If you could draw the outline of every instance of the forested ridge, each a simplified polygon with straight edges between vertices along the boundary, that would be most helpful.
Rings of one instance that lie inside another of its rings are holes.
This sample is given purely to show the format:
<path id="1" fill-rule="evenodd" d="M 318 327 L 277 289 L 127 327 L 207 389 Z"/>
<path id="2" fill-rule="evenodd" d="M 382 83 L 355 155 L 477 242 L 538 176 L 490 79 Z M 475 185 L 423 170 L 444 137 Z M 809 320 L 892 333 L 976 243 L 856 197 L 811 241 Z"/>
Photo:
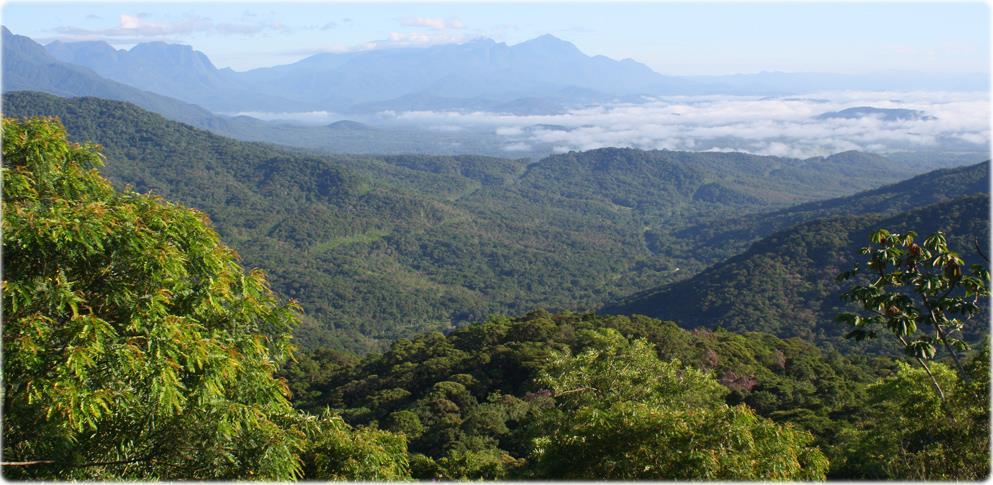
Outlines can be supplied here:
<path id="1" fill-rule="evenodd" d="M 388 156 L 322 156 L 260 144 L 235 141 L 172 122 L 128 104 L 91 98 L 66 98 L 23 92 L 4 95 L 4 111 L 8 116 L 59 115 L 73 139 L 99 142 L 109 161 L 101 171 L 119 187 L 129 185 L 204 210 L 248 265 L 266 268 L 277 292 L 298 300 L 307 312 L 298 335 L 304 345 L 327 345 L 363 352 L 381 347 L 391 339 L 483 319 L 491 313 L 523 313 L 536 306 L 582 310 L 685 277 L 736 253 L 733 240 L 701 245 L 678 235 L 682 228 L 867 188 L 906 176 L 907 168 L 874 155 L 849 153 L 823 159 L 798 160 L 737 154 L 607 149 L 554 156 L 535 163 L 480 157 Z"/>
<path id="2" fill-rule="evenodd" d="M 642 314 L 662 318 L 671 318 L 689 327 L 722 328 L 737 331 L 763 331 L 786 337 L 801 337 L 827 347 L 851 344 L 840 338 L 845 330 L 832 320 L 846 304 L 839 297 L 842 290 L 835 277 L 855 264 L 860 256 L 858 251 L 877 228 L 884 227 L 901 232 L 912 230 L 925 234 L 943 231 L 968 264 L 982 263 L 984 255 L 989 255 L 989 192 L 929 205 L 888 217 L 880 215 L 833 217 L 800 224 L 757 241 L 743 253 L 721 262 L 686 280 L 634 296 L 602 309 L 607 314 Z M 968 168 L 973 174 L 987 173 L 988 163 L 982 166 Z M 985 332 L 978 332 L 971 337 L 978 342 Z M 922 194 L 915 201 L 923 202 L 928 199 Z"/>

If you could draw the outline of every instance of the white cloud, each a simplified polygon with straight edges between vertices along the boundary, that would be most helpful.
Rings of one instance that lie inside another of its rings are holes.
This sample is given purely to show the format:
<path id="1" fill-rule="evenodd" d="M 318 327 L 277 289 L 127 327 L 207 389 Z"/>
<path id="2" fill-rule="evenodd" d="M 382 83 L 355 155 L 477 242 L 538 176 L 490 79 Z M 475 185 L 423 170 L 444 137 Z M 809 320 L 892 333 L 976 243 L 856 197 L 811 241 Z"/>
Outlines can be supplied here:
<path id="1" fill-rule="evenodd" d="M 401 20 L 401 24 L 405 26 L 426 28 L 435 30 L 462 29 L 465 27 L 464 23 L 458 18 L 451 18 L 447 19 L 439 18 L 431 18 L 415 17 L 413 18 L 406 18 Z"/>
<path id="2" fill-rule="evenodd" d="M 512 143 L 507 145 L 506 145 L 501 148 L 503 151 L 512 152 L 524 152 L 532 150 L 532 146 L 526 143 Z"/>
<path id="3" fill-rule="evenodd" d="M 990 97 L 988 93 L 915 92 L 852 92 L 813 93 L 807 97 L 769 98 L 729 96 L 664 97 L 640 104 L 621 104 L 574 109 L 562 114 L 521 116 L 484 112 L 461 113 L 416 111 L 384 114 L 388 119 L 405 123 L 454 124 L 488 129 L 507 140 L 505 147 L 529 146 L 560 152 L 614 146 L 692 150 L 735 150 L 761 154 L 801 157 L 818 156 L 848 150 L 884 151 L 928 147 L 943 143 L 988 144 L 990 139 Z M 816 120 L 818 114 L 857 106 L 912 109 L 927 112 L 933 119 L 886 121 L 876 117 Z M 569 129 L 542 129 L 541 124 L 560 125 Z"/>
<path id="4" fill-rule="evenodd" d="M 523 134 L 524 130 L 520 127 L 514 126 L 508 127 L 500 127 L 496 128 L 495 133 L 501 136 L 515 136 Z"/>
<path id="5" fill-rule="evenodd" d="M 433 131 L 449 133 L 453 133 L 458 132 L 465 131 L 465 127 L 456 125 L 433 125 L 426 128 Z"/>
<path id="6" fill-rule="evenodd" d="M 209 18 L 193 15 L 187 15 L 177 20 L 155 20 L 145 13 L 130 14 L 124 13 L 119 16 L 117 26 L 103 29 L 88 29 L 66 26 L 58 27 L 54 29 L 61 40 L 112 40 L 120 42 L 130 42 L 154 39 L 160 40 L 179 35 L 210 33 L 225 35 L 250 35 L 270 31 L 289 31 L 288 27 L 277 21 L 270 20 L 248 23 L 216 22 Z"/>
<path id="7" fill-rule="evenodd" d="M 460 34 L 411 32 L 390 32 L 386 40 L 380 40 L 371 42 L 365 45 L 371 45 L 376 48 L 410 47 L 415 46 L 426 46 L 444 44 L 460 43 L 467 40 L 465 36 Z"/>

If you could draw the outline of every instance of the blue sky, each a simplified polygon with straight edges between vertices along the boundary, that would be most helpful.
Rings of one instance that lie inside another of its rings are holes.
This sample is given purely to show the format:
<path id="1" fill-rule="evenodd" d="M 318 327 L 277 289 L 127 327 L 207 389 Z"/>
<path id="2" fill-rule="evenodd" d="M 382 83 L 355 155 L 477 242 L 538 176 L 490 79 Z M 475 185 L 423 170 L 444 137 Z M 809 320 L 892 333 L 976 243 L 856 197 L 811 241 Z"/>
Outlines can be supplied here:
<path id="1" fill-rule="evenodd" d="M 217 66 L 242 70 L 292 62 L 317 52 L 459 42 L 482 36 L 513 44 L 548 33 L 572 42 L 587 54 L 636 59 L 665 74 L 726 74 L 773 70 L 799 72 L 867 72 L 891 69 L 950 73 L 987 72 L 989 68 L 989 7 L 983 3 L 800 3 L 468 3 L 302 3 L 286 4 L 233 2 L 221 3 L 52 3 L 11 1 L 3 6 L 2 23 L 16 33 L 46 43 L 52 40 L 105 40 L 119 47 L 156 40 L 189 44 L 206 53 Z"/>

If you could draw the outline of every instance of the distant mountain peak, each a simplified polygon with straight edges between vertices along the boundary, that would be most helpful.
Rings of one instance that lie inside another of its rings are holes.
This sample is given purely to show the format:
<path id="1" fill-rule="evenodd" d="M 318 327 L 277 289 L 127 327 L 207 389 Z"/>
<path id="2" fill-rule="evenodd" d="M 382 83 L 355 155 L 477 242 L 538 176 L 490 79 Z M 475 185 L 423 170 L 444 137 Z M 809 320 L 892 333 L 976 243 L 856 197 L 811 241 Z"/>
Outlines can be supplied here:
<path id="1" fill-rule="evenodd" d="M 562 39 L 551 34 L 544 34 L 531 40 L 531 42 L 553 43 L 566 44 L 572 45 L 569 42 Z"/>
<path id="2" fill-rule="evenodd" d="M 169 43 L 161 41 L 153 41 L 135 44 L 128 52 L 135 53 L 190 53 L 194 52 L 199 53 L 199 51 L 194 51 L 193 47 L 189 45 Z"/>
<path id="3" fill-rule="evenodd" d="M 539 49 L 545 51 L 552 51 L 564 53 L 581 53 L 579 49 L 573 44 L 550 34 L 545 34 L 538 37 L 520 43 L 513 46 L 516 49 Z"/>
<path id="4" fill-rule="evenodd" d="M 476 37 L 468 40 L 462 44 L 478 44 L 493 45 L 498 44 L 494 39 L 487 37 L 479 36 L 481 37 Z"/>

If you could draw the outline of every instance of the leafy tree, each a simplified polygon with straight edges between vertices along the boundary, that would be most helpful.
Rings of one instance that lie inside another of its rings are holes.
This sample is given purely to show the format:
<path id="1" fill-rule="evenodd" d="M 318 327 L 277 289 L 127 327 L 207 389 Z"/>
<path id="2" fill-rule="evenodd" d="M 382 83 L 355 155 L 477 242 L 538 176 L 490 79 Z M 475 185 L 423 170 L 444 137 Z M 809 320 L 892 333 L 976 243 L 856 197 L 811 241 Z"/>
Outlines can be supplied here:
<path id="1" fill-rule="evenodd" d="M 832 476 L 839 478 L 921 480 L 982 480 L 990 474 L 989 346 L 970 360 L 966 368 L 971 379 L 968 383 L 960 379 L 952 369 L 940 363 L 933 364 L 930 370 L 948 395 L 946 403 L 926 384 L 925 369 L 902 364 L 897 372 L 869 387 L 865 406 L 856 424 L 842 432 L 838 445 L 832 454 Z M 954 415 L 950 418 L 946 412 L 949 408 Z"/>
<path id="2" fill-rule="evenodd" d="M 538 380 L 551 391 L 557 405 L 537 424 L 537 437 L 529 465 L 529 475 L 538 478 L 575 479 L 823 479 L 828 464 L 823 454 L 810 444 L 814 439 L 809 433 L 759 417 L 744 405 L 731 407 L 723 402 L 724 388 L 706 372 L 682 366 L 678 361 L 666 362 L 659 360 L 650 344 L 643 340 L 629 341 L 612 329 L 587 334 L 589 345 L 577 355 L 560 354 Z"/>
<path id="3" fill-rule="evenodd" d="M 876 337 L 881 329 L 895 335 L 909 355 L 922 365 L 940 398 L 944 400 L 944 390 L 926 362 L 935 358 L 939 347 L 943 347 L 959 372 L 959 377 L 968 381 L 969 377 L 963 366 L 959 353 L 968 349 L 968 344 L 962 337 L 965 323 L 980 313 L 989 293 L 990 274 L 988 268 L 975 263 L 965 270 L 965 261 L 948 246 L 945 234 L 939 231 L 928 237 L 919 245 L 915 240 L 917 234 L 911 231 L 903 235 L 880 229 L 870 236 L 871 245 L 862 249 L 862 254 L 869 256 L 865 271 L 870 279 L 868 284 L 854 286 L 843 293 L 842 298 L 860 305 L 863 313 L 842 313 L 837 319 L 854 328 L 845 336 L 859 340 Z M 857 264 L 854 269 L 839 276 L 840 281 L 850 278 L 862 271 Z"/>
<path id="4" fill-rule="evenodd" d="M 353 433 L 340 419 L 307 417 L 291 408 L 286 384 L 273 375 L 291 354 L 291 331 L 298 321 L 295 306 L 278 302 L 260 271 L 243 272 L 232 250 L 223 245 L 203 214 L 145 195 L 117 191 L 96 172 L 102 157 L 94 145 L 69 144 L 61 124 L 50 119 L 3 120 L 3 127 L 3 435 L 4 475 L 16 479 L 217 479 L 245 478 L 287 480 L 301 477 L 306 466 L 309 477 L 392 478 L 406 475 L 404 438 L 369 432 Z"/>
<path id="5" fill-rule="evenodd" d="M 410 477 L 406 438 L 402 435 L 372 428 L 353 429 L 340 417 L 327 410 L 318 417 L 302 415 L 302 428 L 307 431 L 307 442 L 302 456 L 304 463 L 304 475 L 306 479 L 366 481 L 402 480 Z"/>

